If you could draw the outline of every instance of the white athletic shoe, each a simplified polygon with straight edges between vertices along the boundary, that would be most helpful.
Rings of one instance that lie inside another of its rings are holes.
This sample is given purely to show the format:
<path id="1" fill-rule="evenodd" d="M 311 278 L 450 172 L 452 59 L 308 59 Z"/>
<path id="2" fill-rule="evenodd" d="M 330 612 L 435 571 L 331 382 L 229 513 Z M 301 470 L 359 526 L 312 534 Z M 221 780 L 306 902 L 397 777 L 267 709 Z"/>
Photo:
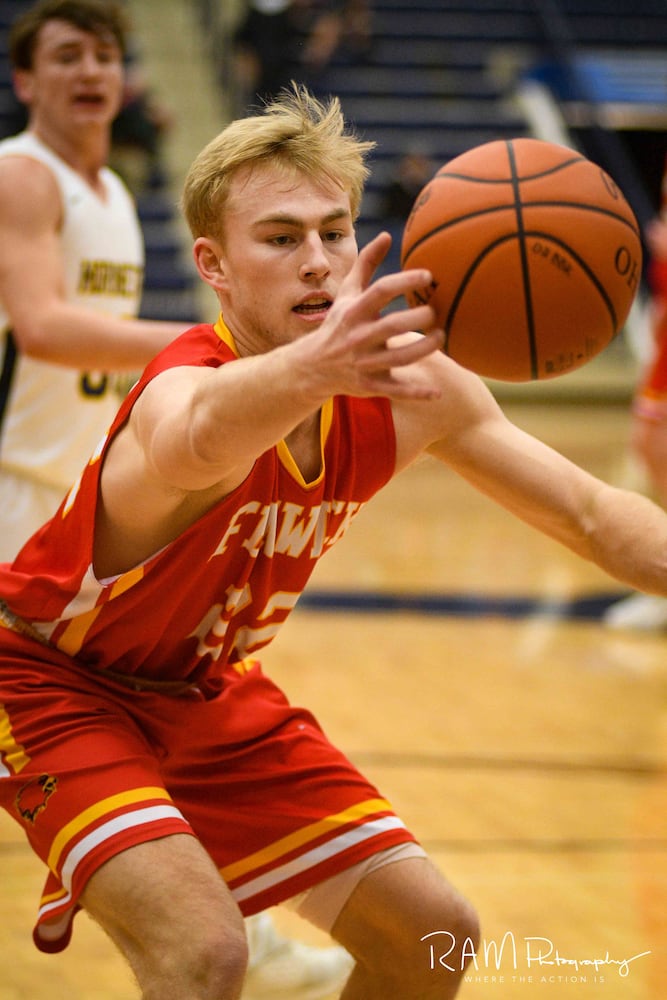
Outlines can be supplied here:
<path id="1" fill-rule="evenodd" d="M 338 997 L 353 967 L 353 960 L 346 950 L 338 946 L 320 948 L 311 946 L 282 936 L 277 930 L 269 914 L 261 913 L 246 920 L 249 949 L 249 964 L 241 1000 L 329 1000 Z"/>
<path id="2" fill-rule="evenodd" d="M 638 593 L 620 600 L 611 606 L 603 613 L 602 620 L 607 627 L 615 629 L 624 629 L 650 631 L 659 631 L 667 629 L 667 598 Z"/>

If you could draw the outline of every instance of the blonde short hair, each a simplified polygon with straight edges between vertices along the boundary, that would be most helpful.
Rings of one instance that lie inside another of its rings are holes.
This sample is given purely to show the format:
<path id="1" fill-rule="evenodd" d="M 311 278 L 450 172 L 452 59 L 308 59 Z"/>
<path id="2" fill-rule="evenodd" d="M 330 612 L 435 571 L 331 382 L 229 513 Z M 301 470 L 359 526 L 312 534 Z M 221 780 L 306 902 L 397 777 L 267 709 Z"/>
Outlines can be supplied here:
<path id="1" fill-rule="evenodd" d="M 194 237 L 222 235 L 224 209 L 232 177 L 240 168 L 268 162 L 287 171 L 328 178 L 349 193 L 353 220 L 358 216 L 365 182 L 369 172 L 364 159 L 375 143 L 359 140 L 347 126 L 337 97 L 321 103 L 305 88 L 293 83 L 292 88 L 283 90 L 277 98 L 264 106 L 259 114 L 233 121 L 201 151 L 194 161 L 186 177 L 181 203 L 185 218 Z"/>

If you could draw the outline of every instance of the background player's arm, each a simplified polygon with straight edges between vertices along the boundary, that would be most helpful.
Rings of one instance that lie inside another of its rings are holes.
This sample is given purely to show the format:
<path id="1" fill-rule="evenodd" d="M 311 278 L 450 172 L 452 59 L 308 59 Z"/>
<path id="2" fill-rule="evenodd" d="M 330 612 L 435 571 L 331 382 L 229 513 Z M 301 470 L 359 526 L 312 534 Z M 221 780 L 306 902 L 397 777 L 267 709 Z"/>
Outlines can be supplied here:
<path id="1" fill-rule="evenodd" d="M 67 301 L 64 295 L 63 261 L 59 237 L 61 206 L 58 188 L 49 169 L 32 159 L 18 156 L 0 159 L 0 299 L 4 305 L 20 351 L 35 358 L 83 370 L 90 369 L 116 371 L 141 369 L 156 353 L 185 328 L 184 324 L 130 319 L 126 320 L 98 313 Z"/>

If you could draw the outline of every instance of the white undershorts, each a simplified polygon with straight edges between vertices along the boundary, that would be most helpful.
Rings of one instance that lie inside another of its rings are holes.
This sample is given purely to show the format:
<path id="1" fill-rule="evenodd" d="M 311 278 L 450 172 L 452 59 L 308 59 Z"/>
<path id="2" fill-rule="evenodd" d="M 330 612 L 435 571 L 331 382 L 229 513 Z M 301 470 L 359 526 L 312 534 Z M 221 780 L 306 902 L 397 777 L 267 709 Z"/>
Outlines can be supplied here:
<path id="1" fill-rule="evenodd" d="M 410 858 L 427 858 L 426 852 L 415 842 L 407 842 L 374 854 L 348 869 L 318 884 L 286 901 L 282 905 L 295 912 L 315 926 L 329 934 L 344 906 L 361 880 L 372 872 L 386 865 Z"/>

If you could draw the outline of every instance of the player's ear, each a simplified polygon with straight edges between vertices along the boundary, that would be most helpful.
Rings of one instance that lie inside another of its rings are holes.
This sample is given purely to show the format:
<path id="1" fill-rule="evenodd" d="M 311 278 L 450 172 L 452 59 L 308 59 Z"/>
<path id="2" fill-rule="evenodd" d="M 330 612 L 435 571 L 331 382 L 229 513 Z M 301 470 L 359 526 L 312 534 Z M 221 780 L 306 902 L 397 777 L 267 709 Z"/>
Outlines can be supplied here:
<path id="1" fill-rule="evenodd" d="M 18 69 L 13 72 L 12 77 L 13 90 L 18 100 L 23 104 L 29 106 L 32 100 L 33 92 L 33 74 L 30 70 Z"/>
<path id="2" fill-rule="evenodd" d="M 222 249 L 218 241 L 209 237 L 198 237 L 193 246 L 193 258 L 199 274 L 204 281 L 215 289 L 219 289 L 225 285 L 225 276 Z"/>

